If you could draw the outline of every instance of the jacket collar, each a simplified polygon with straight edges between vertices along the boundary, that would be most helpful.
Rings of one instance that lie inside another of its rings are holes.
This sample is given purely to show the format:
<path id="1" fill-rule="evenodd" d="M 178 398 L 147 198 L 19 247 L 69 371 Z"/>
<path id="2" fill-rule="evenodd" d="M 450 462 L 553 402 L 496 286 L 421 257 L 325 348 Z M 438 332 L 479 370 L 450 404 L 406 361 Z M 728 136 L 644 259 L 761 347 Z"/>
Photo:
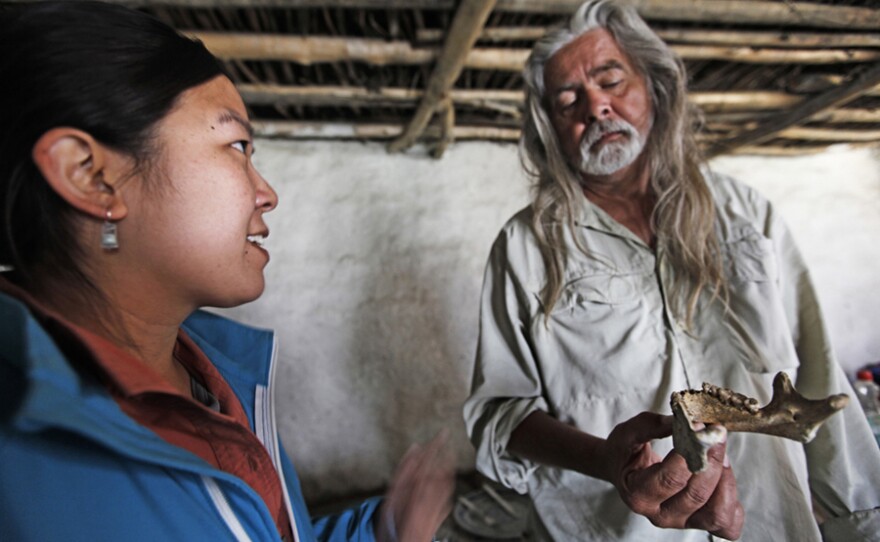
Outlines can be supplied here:
<path id="1" fill-rule="evenodd" d="M 195 455 L 168 444 L 154 433 L 136 423 L 123 413 L 100 383 L 78 373 L 69 363 L 52 338 L 34 317 L 24 303 L 6 294 L 0 295 L 0 422 L 22 432 L 36 432 L 51 428 L 73 432 L 124 454 L 206 473 L 214 471 Z M 208 356 L 240 397 L 253 397 L 255 386 L 268 383 L 272 350 L 272 332 L 248 327 L 219 316 L 199 311 L 191 316 L 182 326 Z M 253 402 L 242 400 L 248 415 L 253 418 Z"/>

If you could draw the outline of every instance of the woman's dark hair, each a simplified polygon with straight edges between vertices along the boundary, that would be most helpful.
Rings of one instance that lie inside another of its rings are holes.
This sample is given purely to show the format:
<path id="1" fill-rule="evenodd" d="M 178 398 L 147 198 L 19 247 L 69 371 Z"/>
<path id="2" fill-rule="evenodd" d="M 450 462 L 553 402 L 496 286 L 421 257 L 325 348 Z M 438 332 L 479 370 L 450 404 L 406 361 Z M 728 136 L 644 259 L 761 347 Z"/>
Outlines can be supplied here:
<path id="1" fill-rule="evenodd" d="M 152 136 L 156 123 L 170 111 L 180 93 L 224 73 L 221 65 L 201 43 L 183 36 L 150 15 L 119 6 L 97 2 L 58 1 L 0 8 L 0 187 L 0 265 L 14 266 L 16 281 L 28 283 L 39 269 L 91 286 L 79 262 L 73 223 L 77 212 L 51 190 L 32 160 L 32 148 L 43 134 L 54 127 L 65 126 L 83 130 L 103 144 L 132 158 L 137 169 L 147 166 L 155 148 Z"/>

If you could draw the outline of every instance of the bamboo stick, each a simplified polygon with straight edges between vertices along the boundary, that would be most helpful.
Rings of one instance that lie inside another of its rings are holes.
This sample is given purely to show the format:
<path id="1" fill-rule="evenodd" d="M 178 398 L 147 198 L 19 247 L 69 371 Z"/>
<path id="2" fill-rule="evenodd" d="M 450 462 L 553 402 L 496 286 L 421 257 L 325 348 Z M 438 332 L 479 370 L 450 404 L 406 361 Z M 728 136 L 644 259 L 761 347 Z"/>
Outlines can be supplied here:
<path id="1" fill-rule="evenodd" d="M 305 139 L 331 140 L 338 139 L 373 140 L 387 140 L 397 137 L 403 133 L 403 126 L 396 124 L 388 124 L 374 123 L 370 124 L 325 122 L 280 121 L 254 121 L 253 123 L 257 137 L 292 139 L 298 140 Z M 520 132 L 519 128 L 512 128 L 485 126 L 454 126 L 451 131 L 455 140 L 477 140 L 518 141 Z M 440 127 L 431 125 L 425 128 L 424 135 L 433 138 L 442 136 Z"/>
<path id="2" fill-rule="evenodd" d="M 822 153 L 828 149 L 828 145 L 812 145 L 810 146 L 796 146 L 792 147 L 770 146 L 745 146 L 734 150 L 731 154 L 740 156 L 747 155 L 770 157 L 791 157 L 813 155 Z"/>
<path id="3" fill-rule="evenodd" d="M 858 124 L 862 123 L 867 124 L 880 123 L 880 108 L 869 109 L 863 108 L 840 108 L 833 110 L 820 112 L 811 118 L 809 122 L 820 122 L 828 124 L 840 124 L 847 123 Z M 741 129 L 745 124 L 757 122 L 768 118 L 769 113 L 760 111 L 747 111 L 745 112 L 718 112 L 704 115 L 707 124 L 710 128 L 716 126 L 737 126 Z"/>
<path id="4" fill-rule="evenodd" d="M 822 112 L 813 117 L 811 121 L 818 121 L 830 123 L 880 123 L 880 108 L 874 109 L 859 109 L 842 108 L 834 110 Z"/>
<path id="5" fill-rule="evenodd" d="M 802 77 L 794 83 L 791 87 L 794 92 L 801 93 L 806 93 L 823 92 L 841 84 L 845 80 L 844 76 L 836 74 L 809 74 Z M 880 84 L 869 89 L 865 93 L 866 96 L 880 96 Z"/>
<path id="6" fill-rule="evenodd" d="M 371 90 L 359 87 L 335 86 L 294 86 L 238 84 L 239 90 L 247 103 L 262 104 L 273 104 L 277 102 L 289 105 L 325 105 L 330 106 L 371 105 L 411 106 L 424 95 L 420 89 L 386 88 Z M 689 94 L 690 101 L 703 109 L 707 115 L 727 113 L 740 113 L 773 110 L 794 106 L 802 101 L 802 97 L 781 92 L 761 91 L 732 91 L 728 92 L 693 92 Z M 520 107 L 524 100 L 524 92 L 516 90 L 451 89 L 450 96 L 455 104 L 476 107 Z M 870 117 L 872 109 L 855 115 Z"/>
<path id="7" fill-rule="evenodd" d="M 415 49 L 406 41 L 387 41 L 379 39 L 370 39 L 335 37 L 302 37 L 291 35 L 220 32 L 187 32 L 190 36 L 199 40 L 215 55 L 224 59 L 283 60 L 305 65 L 336 62 L 348 60 L 365 62 L 374 65 L 402 64 L 407 65 L 425 64 L 434 60 L 437 53 L 436 49 Z"/>
<path id="8" fill-rule="evenodd" d="M 846 130 L 812 127 L 793 127 L 781 131 L 774 136 L 781 139 L 820 141 L 872 142 L 880 141 L 880 130 Z"/>
<path id="9" fill-rule="evenodd" d="M 463 0 L 455 14 L 444 48 L 427 83 L 425 93 L 419 106 L 403 134 L 388 145 L 389 152 L 399 152 L 411 146 L 425 129 L 431 117 L 464 68 L 470 52 L 497 0 Z"/>
<path id="10" fill-rule="evenodd" d="M 478 39 L 479 41 L 488 42 L 511 41 L 533 41 L 539 39 L 548 32 L 549 27 L 488 27 L 483 29 Z M 442 41 L 446 31 L 439 29 L 435 29 L 424 28 L 416 30 L 416 41 L 422 43 L 434 43 Z"/>
<path id="11" fill-rule="evenodd" d="M 655 29 L 658 36 L 668 43 L 741 46 L 745 44 L 752 47 L 797 48 L 853 48 L 868 47 L 880 48 L 880 33 L 823 33 L 764 31 L 708 30 L 687 28 Z M 520 41 L 535 41 L 544 36 L 551 28 L 543 26 L 525 26 L 521 27 L 486 27 L 479 37 L 479 42 Z M 421 28 L 416 31 L 416 41 L 420 43 L 435 43 L 443 40 L 444 33 L 442 29 Z"/>
<path id="12" fill-rule="evenodd" d="M 305 65 L 346 61 L 359 61 L 374 65 L 421 65 L 436 60 L 439 50 L 435 47 L 415 48 L 405 41 L 388 41 L 377 39 L 326 37 L 302 37 L 289 35 L 212 32 L 190 32 L 191 36 L 201 40 L 212 53 L 223 59 L 282 60 Z M 830 64 L 856 62 L 870 62 L 880 60 L 880 51 L 855 49 L 773 49 L 745 47 L 680 45 L 670 47 L 686 60 L 722 60 L 748 63 L 815 64 Z M 464 68 L 518 72 L 522 70 L 531 50 L 522 48 L 476 48 L 468 51 L 462 59 Z"/>
<path id="13" fill-rule="evenodd" d="M 406 88 L 383 88 L 372 90 L 360 87 L 338 86 L 292 86 L 249 84 L 238 84 L 237 88 L 246 102 L 260 105 L 279 103 L 290 105 L 324 105 L 331 106 L 364 105 L 412 106 L 424 95 L 423 90 Z M 507 90 L 485 90 L 453 89 L 448 93 L 455 104 L 480 108 L 496 109 L 504 104 L 521 105 L 525 97 L 523 91 Z"/>
<path id="14" fill-rule="evenodd" d="M 257 137 L 296 140 L 342 140 L 377 141 L 388 140 L 398 136 L 403 132 L 402 126 L 395 124 L 364 124 L 329 122 L 273 121 L 255 121 L 254 125 Z M 518 141 L 520 134 L 520 129 L 482 126 L 454 126 L 452 132 L 454 139 L 459 141 L 470 140 L 482 140 L 514 143 Z M 743 146 L 730 153 L 737 155 L 794 156 L 821 153 L 829 148 L 828 144 L 795 146 L 784 147 L 779 145 Z M 876 142 L 843 141 L 835 144 L 845 144 L 853 148 L 868 147 L 876 147 Z M 442 136 L 439 126 L 428 126 L 423 135 L 436 139 Z"/>
<path id="15" fill-rule="evenodd" d="M 754 64 L 831 64 L 855 62 L 870 62 L 880 60 L 880 51 L 857 49 L 781 49 L 759 48 L 748 46 L 737 47 L 725 46 L 695 45 L 671 45 L 670 47 L 686 60 L 721 60 Z"/>
<path id="16" fill-rule="evenodd" d="M 701 22 L 716 24 L 738 24 L 876 30 L 880 29 L 880 10 L 874 8 L 820 4 L 800 1 L 758 0 L 629 0 L 644 18 L 651 20 Z M 169 5 L 185 7 L 224 8 L 232 7 L 245 8 L 271 7 L 304 9 L 309 8 L 352 8 L 394 10 L 414 9 L 449 10 L 456 6 L 456 0 L 294 0 L 177 0 L 109 0 L 116 3 L 137 7 L 161 5 Z M 498 0 L 496 10 L 508 12 L 558 14 L 572 14 L 583 0 Z M 11 0 L 15 2 L 31 2 L 37 0 Z"/>
<path id="17" fill-rule="evenodd" d="M 708 113 L 721 112 L 776 110 L 793 106 L 801 102 L 803 98 L 781 92 L 762 91 L 718 92 L 708 91 L 706 92 L 694 92 L 689 94 L 690 101 Z"/>
<path id="18" fill-rule="evenodd" d="M 656 30 L 657 35 L 667 42 L 708 45 L 727 45 L 740 46 L 744 44 L 754 47 L 799 48 L 829 48 L 880 47 L 880 34 L 874 33 L 826 33 L 750 31 L 720 30 L 706 30 L 686 28 L 677 29 L 660 29 Z"/>
<path id="19" fill-rule="evenodd" d="M 841 6 L 792 1 L 760 0 L 629 0 L 644 18 L 650 20 L 663 20 L 754 25 L 771 26 L 793 26 L 854 29 L 880 29 L 880 10 L 863 7 Z M 583 0 L 498 0 L 497 11 L 541 13 L 573 13 Z"/>
<path id="20" fill-rule="evenodd" d="M 763 122 L 758 128 L 746 132 L 710 148 L 708 152 L 710 156 L 725 152 L 729 152 L 738 147 L 748 145 L 755 145 L 773 137 L 778 132 L 805 122 L 817 114 L 843 105 L 880 83 L 880 62 L 845 85 L 839 86 L 825 93 L 804 101 L 790 110 Z"/>

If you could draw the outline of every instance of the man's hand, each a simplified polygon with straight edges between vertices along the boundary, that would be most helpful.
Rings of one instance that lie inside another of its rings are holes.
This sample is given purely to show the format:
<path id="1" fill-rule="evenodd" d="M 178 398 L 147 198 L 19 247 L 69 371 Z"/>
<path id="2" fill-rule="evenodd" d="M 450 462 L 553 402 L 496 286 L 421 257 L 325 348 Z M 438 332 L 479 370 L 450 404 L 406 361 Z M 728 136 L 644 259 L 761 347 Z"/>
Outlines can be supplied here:
<path id="1" fill-rule="evenodd" d="M 398 466 L 386 496 L 377 514 L 375 528 L 379 542 L 429 542 L 451 509 L 451 497 L 454 487 L 454 469 L 452 455 L 447 445 L 448 437 L 445 430 L 423 445 L 414 445 L 405 455 Z"/>
<path id="2" fill-rule="evenodd" d="M 704 530 L 723 538 L 735 540 L 740 536 L 744 519 L 743 507 L 738 500 L 735 477 L 726 458 L 726 442 L 712 447 L 708 453 L 709 462 L 705 471 L 694 474 L 689 471 L 683 457 L 672 451 L 662 460 L 651 448 L 649 441 L 658 438 L 668 437 L 671 433 L 672 417 L 648 413 L 642 413 L 615 427 L 607 439 L 607 463 L 611 468 L 608 478 L 615 485 L 624 501 L 633 511 L 646 517 L 656 526 L 666 528 L 688 528 Z"/>

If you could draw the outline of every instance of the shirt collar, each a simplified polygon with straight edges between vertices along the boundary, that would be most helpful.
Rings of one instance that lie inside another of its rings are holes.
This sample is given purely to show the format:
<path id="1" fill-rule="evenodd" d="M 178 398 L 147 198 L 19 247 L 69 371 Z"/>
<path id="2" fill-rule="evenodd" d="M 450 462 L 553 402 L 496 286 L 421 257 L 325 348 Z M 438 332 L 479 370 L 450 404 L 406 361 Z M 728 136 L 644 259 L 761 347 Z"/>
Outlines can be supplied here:
<path id="1" fill-rule="evenodd" d="M 60 314 L 41 303 L 28 292 L 0 276 L 0 291 L 23 302 L 30 310 L 33 315 L 50 333 L 52 337 L 61 347 L 75 345 L 83 349 L 81 359 L 77 360 L 86 366 L 87 370 L 107 383 L 115 393 L 128 397 L 150 392 L 181 394 L 156 371 L 111 341 L 70 321 Z M 178 334 L 178 345 L 185 333 L 181 330 Z"/>

